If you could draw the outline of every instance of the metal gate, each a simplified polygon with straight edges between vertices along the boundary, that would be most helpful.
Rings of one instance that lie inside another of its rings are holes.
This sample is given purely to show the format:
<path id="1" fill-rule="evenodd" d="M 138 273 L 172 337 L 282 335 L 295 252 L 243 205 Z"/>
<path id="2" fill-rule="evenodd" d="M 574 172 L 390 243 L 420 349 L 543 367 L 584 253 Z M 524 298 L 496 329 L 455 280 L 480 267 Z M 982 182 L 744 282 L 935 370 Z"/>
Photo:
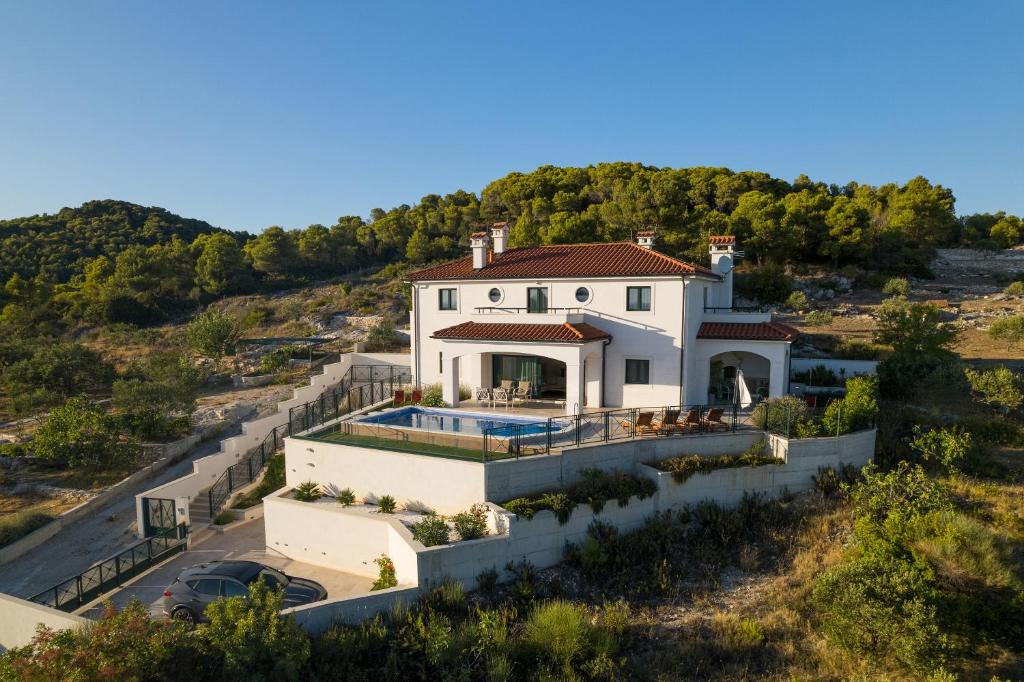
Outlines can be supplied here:
<path id="1" fill-rule="evenodd" d="M 166 530 L 176 528 L 177 524 L 175 503 L 174 499 L 151 498 L 143 497 L 142 501 L 144 526 L 143 531 L 143 537 L 150 537 Z"/>

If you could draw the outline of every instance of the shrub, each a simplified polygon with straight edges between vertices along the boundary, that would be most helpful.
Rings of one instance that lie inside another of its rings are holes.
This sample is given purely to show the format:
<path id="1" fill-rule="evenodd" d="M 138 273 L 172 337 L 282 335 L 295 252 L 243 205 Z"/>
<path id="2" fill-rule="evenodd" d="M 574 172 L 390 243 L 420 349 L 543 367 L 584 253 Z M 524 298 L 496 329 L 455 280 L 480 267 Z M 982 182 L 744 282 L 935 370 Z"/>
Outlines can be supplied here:
<path id="1" fill-rule="evenodd" d="M 910 444 L 911 448 L 919 453 L 924 461 L 936 466 L 947 473 L 953 473 L 959 470 L 960 466 L 967 456 L 971 447 L 971 434 L 954 429 L 924 429 L 919 425 L 914 425 L 913 430 L 914 437 Z"/>
<path id="2" fill-rule="evenodd" d="M 69 399 L 63 406 L 51 410 L 46 420 L 37 431 L 33 444 L 34 453 L 42 458 L 64 463 L 71 467 L 95 471 L 123 468 L 134 462 L 139 452 L 138 447 L 131 441 L 123 441 L 120 435 L 116 418 L 106 413 L 103 408 L 83 397 Z"/>
<path id="3" fill-rule="evenodd" d="M 850 486 L 857 480 L 858 472 L 854 466 L 841 464 L 838 470 L 831 467 L 818 468 L 818 474 L 811 476 L 816 489 L 824 498 L 834 497 L 842 490 Z"/>
<path id="4" fill-rule="evenodd" d="M 379 575 L 371 587 L 371 591 L 387 589 L 398 585 L 394 563 L 387 555 L 382 555 L 373 561 L 379 566 Z"/>
<path id="5" fill-rule="evenodd" d="M 1024 282 L 1018 281 L 1014 281 L 1009 284 L 1004 290 L 1004 294 L 1011 296 L 1024 296 Z"/>
<path id="6" fill-rule="evenodd" d="M 446 406 L 443 396 L 442 388 L 440 384 L 431 384 L 423 388 L 423 395 L 421 401 L 421 405 L 431 407 L 442 407 Z"/>
<path id="7" fill-rule="evenodd" d="M 226 355 L 234 354 L 237 341 L 241 334 L 241 325 L 226 314 L 215 310 L 209 310 L 195 317 L 186 327 L 186 335 L 189 345 L 197 352 L 208 358 L 218 360 Z"/>
<path id="8" fill-rule="evenodd" d="M 962 418 L 957 422 L 957 426 L 965 432 L 970 434 L 974 442 L 989 445 L 1018 445 L 1024 442 L 1024 436 L 1020 427 L 1014 422 L 1001 416 L 970 416 Z"/>
<path id="9" fill-rule="evenodd" d="M 878 383 L 875 376 L 858 376 L 846 381 L 846 396 L 839 400 L 834 400 L 828 405 L 822 418 L 822 428 L 826 435 L 838 435 L 871 428 L 878 417 L 877 388 Z"/>
<path id="10" fill-rule="evenodd" d="M 412 524 L 411 529 L 413 538 L 418 541 L 426 547 L 447 544 L 449 541 L 449 529 L 447 524 L 442 517 L 434 515 L 428 515 L 421 520 Z"/>
<path id="11" fill-rule="evenodd" d="M 882 288 L 883 295 L 890 297 L 902 298 L 904 299 L 908 297 L 910 292 L 910 284 L 907 278 L 897 277 L 888 280 Z"/>
<path id="12" fill-rule="evenodd" d="M 368 347 L 372 350 L 381 351 L 385 350 L 394 342 L 395 334 L 395 327 L 391 320 L 385 317 L 372 326 L 367 336 L 367 341 Z"/>
<path id="13" fill-rule="evenodd" d="M 452 517 L 453 524 L 456 531 L 462 540 L 470 540 L 482 537 L 487 534 L 487 507 L 481 504 L 474 504 L 469 510 L 457 514 Z"/>
<path id="14" fill-rule="evenodd" d="M 949 350 L 958 337 L 958 330 L 948 323 L 942 321 L 941 312 L 937 306 L 927 302 L 913 303 L 901 299 L 891 298 L 885 300 L 878 310 L 878 324 L 875 337 L 877 343 L 889 345 L 898 353 L 937 353 Z"/>
<path id="15" fill-rule="evenodd" d="M 872 343 L 860 339 L 850 338 L 843 338 L 837 344 L 833 352 L 834 356 L 838 358 L 860 360 L 874 360 L 878 358 L 880 349 Z"/>
<path id="16" fill-rule="evenodd" d="M 1008 410 L 1014 410 L 1024 404 L 1024 383 L 1019 375 L 1005 366 L 1000 366 L 992 369 L 979 371 L 968 367 L 964 372 L 972 390 L 981 396 L 982 401 L 990 405 Z"/>
<path id="17" fill-rule="evenodd" d="M 656 484 L 649 479 L 619 472 L 606 473 L 597 469 L 590 469 L 582 472 L 580 482 L 562 492 L 550 492 L 527 498 L 518 498 L 501 504 L 509 511 L 530 520 L 536 512 L 545 509 L 553 511 L 561 524 L 567 523 L 577 503 L 589 504 L 595 513 L 599 513 L 608 499 L 616 499 L 621 507 L 627 505 L 629 497 L 636 496 L 641 499 L 651 496 L 656 489 Z"/>
<path id="18" fill-rule="evenodd" d="M 809 307 L 809 301 L 805 293 L 799 290 L 795 290 L 790 293 L 785 302 L 785 306 L 790 309 L 796 311 L 800 311 Z"/>
<path id="19" fill-rule="evenodd" d="M 217 514 L 214 518 L 213 522 L 217 525 L 226 525 L 231 523 L 235 521 L 236 517 L 231 512 L 227 510 L 223 510 Z"/>
<path id="20" fill-rule="evenodd" d="M 988 329 L 987 332 L 990 337 L 996 340 L 1005 342 L 1008 347 L 1020 344 L 1024 339 L 1024 313 L 1012 316 L 1001 318 L 993 322 Z"/>
<path id="21" fill-rule="evenodd" d="M 490 594 L 496 589 L 499 578 L 499 574 L 496 568 L 493 567 L 483 570 L 476 576 L 476 586 L 479 591 L 485 594 Z"/>
<path id="22" fill-rule="evenodd" d="M 592 671 L 601 670 L 614 674 L 615 664 L 610 660 L 615 651 L 615 639 L 593 625 L 589 612 L 584 606 L 563 600 L 554 600 L 534 608 L 523 625 L 523 643 L 528 652 L 538 659 L 547 675 L 541 678 L 579 679 L 578 671 L 582 669 Z"/>
<path id="23" fill-rule="evenodd" d="M 795 396 L 779 396 L 762 401 L 755 408 L 751 416 L 751 422 L 756 428 L 765 430 L 770 432 L 789 435 L 795 433 L 800 424 L 811 420 L 811 411 L 809 406 L 801 399 Z"/>
<path id="24" fill-rule="evenodd" d="M 833 314 L 829 311 L 812 311 L 806 315 L 804 320 L 806 325 L 813 327 L 827 326 L 833 322 Z"/>
<path id="25" fill-rule="evenodd" d="M 196 633 L 210 649 L 218 654 L 223 665 L 218 679 L 233 680 L 274 679 L 289 680 L 300 679 L 303 668 L 310 655 L 309 638 L 292 616 L 283 616 L 279 613 L 284 606 L 284 591 L 272 589 L 261 579 L 249 585 L 248 598 L 236 597 L 216 600 L 207 607 L 205 614 L 210 621 Z"/>
<path id="26" fill-rule="evenodd" d="M 378 509 L 378 513 L 393 514 L 397 507 L 397 503 L 394 497 L 389 495 L 384 495 L 379 498 L 377 503 Z"/>
<path id="27" fill-rule="evenodd" d="M 292 497 L 296 500 L 304 502 L 312 502 L 322 497 L 322 491 L 317 483 L 312 481 L 307 481 L 296 486 L 293 491 Z"/>
<path id="28" fill-rule="evenodd" d="M 344 488 L 337 493 L 336 498 L 337 503 L 341 504 L 346 507 L 355 503 L 356 497 L 351 488 Z"/>
<path id="29" fill-rule="evenodd" d="M 761 440 L 752 445 L 747 451 L 740 455 L 724 455 L 714 456 L 684 455 L 653 463 L 655 467 L 663 471 L 671 472 L 676 483 L 683 483 L 695 474 L 706 474 L 719 469 L 766 465 L 771 464 L 781 465 L 785 460 L 765 453 L 765 441 Z"/>
<path id="30" fill-rule="evenodd" d="M 287 367 L 290 359 L 290 352 L 285 348 L 278 348 L 263 355 L 260 359 L 258 370 L 259 374 L 273 374 Z"/>

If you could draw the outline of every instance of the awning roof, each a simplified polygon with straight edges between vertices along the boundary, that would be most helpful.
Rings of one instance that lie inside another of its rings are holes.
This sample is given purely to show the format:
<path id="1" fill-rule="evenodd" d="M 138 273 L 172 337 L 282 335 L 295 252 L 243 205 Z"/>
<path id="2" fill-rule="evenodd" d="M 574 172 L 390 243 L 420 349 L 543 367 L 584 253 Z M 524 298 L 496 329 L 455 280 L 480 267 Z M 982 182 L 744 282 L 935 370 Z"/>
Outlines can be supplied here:
<path id="1" fill-rule="evenodd" d="M 698 331 L 697 338 L 702 339 L 771 341 L 792 341 L 798 334 L 797 330 L 782 323 L 772 321 L 768 322 L 748 323 L 708 322 L 702 323 Z"/>
<path id="2" fill-rule="evenodd" d="M 570 343 L 585 343 L 596 340 L 611 338 L 609 334 L 587 323 L 541 324 L 465 322 L 461 324 L 439 330 L 433 334 L 432 338 L 458 340 Z"/>

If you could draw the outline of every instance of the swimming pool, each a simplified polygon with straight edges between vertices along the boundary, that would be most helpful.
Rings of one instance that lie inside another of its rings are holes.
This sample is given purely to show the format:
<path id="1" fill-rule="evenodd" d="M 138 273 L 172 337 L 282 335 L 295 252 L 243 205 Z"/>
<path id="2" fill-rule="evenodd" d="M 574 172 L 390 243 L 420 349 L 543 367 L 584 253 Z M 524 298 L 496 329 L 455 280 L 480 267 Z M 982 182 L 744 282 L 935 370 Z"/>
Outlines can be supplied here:
<path id="1" fill-rule="evenodd" d="M 520 435 L 544 434 L 547 430 L 547 421 L 534 418 L 484 413 L 471 413 L 445 409 L 410 406 L 387 411 L 379 414 L 358 418 L 352 421 L 367 424 L 378 424 L 393 427 L 439 432 L 459 433 L 469 435 L 480 435 L 489 430 L 495 435 L 510 435 L 516 427 L 520 427 Z M 558 431 L 569 426 L 564 421 L 552 420 L 551 425 L 552 431 Z"/>

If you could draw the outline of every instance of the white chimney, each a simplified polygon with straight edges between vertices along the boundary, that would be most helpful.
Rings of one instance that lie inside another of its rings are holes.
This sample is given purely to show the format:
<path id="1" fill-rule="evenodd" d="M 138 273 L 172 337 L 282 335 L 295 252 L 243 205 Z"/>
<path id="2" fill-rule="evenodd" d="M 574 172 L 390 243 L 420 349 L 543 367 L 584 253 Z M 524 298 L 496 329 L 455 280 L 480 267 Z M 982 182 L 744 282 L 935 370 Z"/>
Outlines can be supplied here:
<path id="1" fill-rule="evenodd" d="M 644 230 L 636 233 L 637 244 L 642 247 L 649 249 L 653 248 L 656 236 L 656 232 L 653 230 Z"/>
<path id="2" fill-rule="evenodd" d="M 722 283 L 714 288 L 716 294 L 713 298 L 712 307 L 731 308 L 733 299 L 733 271 L 736 259 L 741 255 L 735 251 L 736 243 L 736 237 L 732 235 L 709 236 L 709 249 L 711 264 L 711 270 L 722 278 Z"/>
<path id="3" fill-rule="evenodd" d="M 475 232 L 470 235 L 470 241 L 472 249 L 473 264 L 473 268 L 478 270 L 484 268 L 488 261 L 488 236 L 486 232 Z"/>
<path id="4" fill-rule="evenodd" d="M 506 250 L 509 227 L 507 222 L 495 222 L 491 228 L 491 235 L 493 242 L 493 250 L 494 254 L 501 254 Z"/>

